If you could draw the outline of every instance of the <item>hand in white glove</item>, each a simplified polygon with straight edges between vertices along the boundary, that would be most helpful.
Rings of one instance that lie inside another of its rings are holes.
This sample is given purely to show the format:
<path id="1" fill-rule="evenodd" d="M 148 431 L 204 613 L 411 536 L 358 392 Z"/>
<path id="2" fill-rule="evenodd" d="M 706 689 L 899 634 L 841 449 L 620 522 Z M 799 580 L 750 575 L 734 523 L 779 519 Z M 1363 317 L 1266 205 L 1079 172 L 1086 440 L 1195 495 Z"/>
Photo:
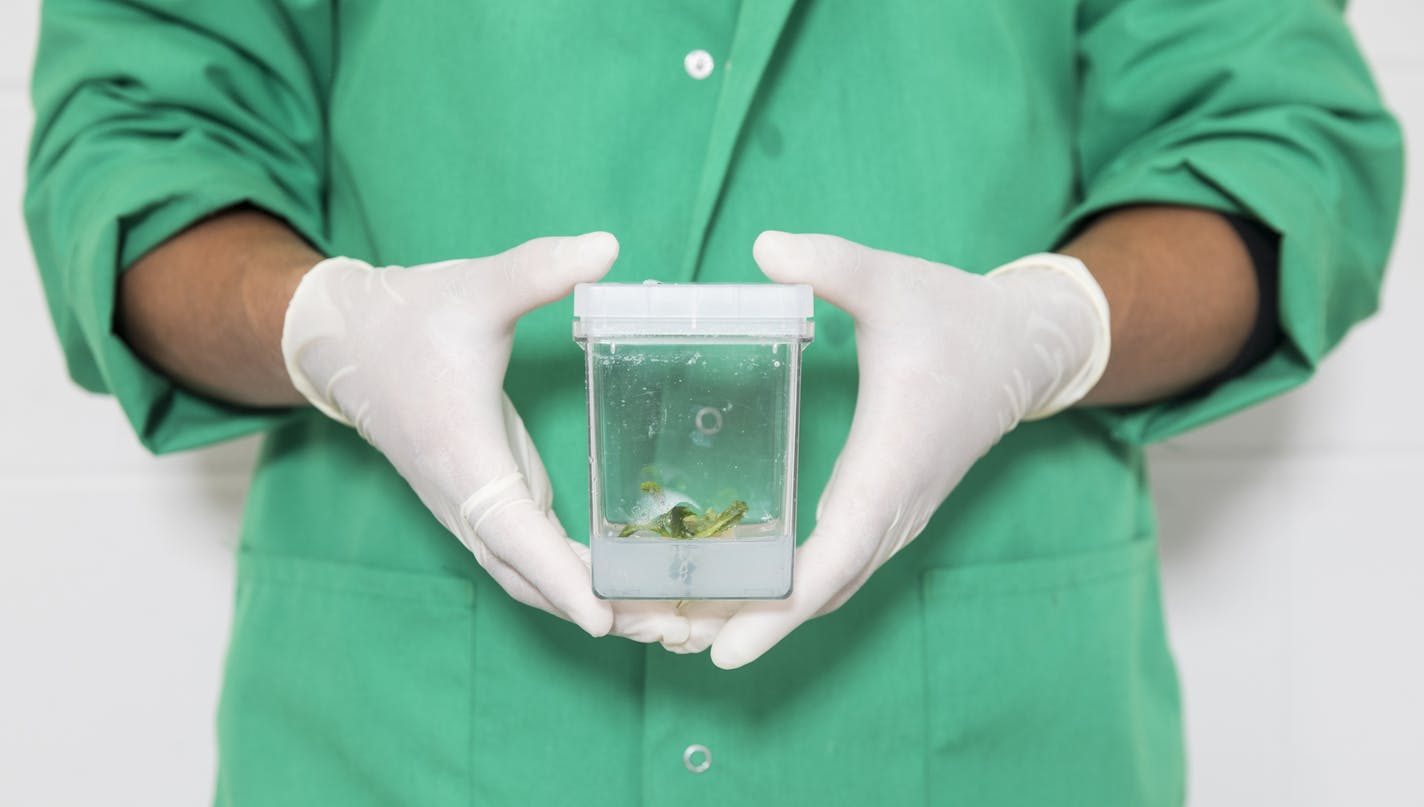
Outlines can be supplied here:
<path id="1" fill-rule="evenodd" d="M 539 238 L 492 257 L 419 266 L 374 268 L 358 260 L 337 257 L 322 262 L 304 276 L 287 309 L 282 342 L 287 368 L 295 387 L 326 415 L 351 426 L 382 452 L 444 526 L 459 538 L 493 579 L 516 600 L 570 620 L 594 637 L 612 633 L 641 641 L 686 641 L 689 623 L 667 603 L 619 604 L 618 608 L 593 596 L 586 547 L 569 540 L 552 513 L 548 476 L 521 421 L 502 390 L 517 319 L 530 310 L 566 296 L 577 283 L 595 281 L 606 273 L 618 253 L 617 241 L 607 233 L 592 233 L 577 238 Z"/>
<path id="2" fill-rule="evenodd" d="M 688 611 L 693 621 L 689 642 L 669 648 L 693 652 L 715 634 L 711 655 L 716 666 L 732 669 L 755 660 L 805 621 L 839 608 L 887 560 L 914 539 L 972 465 L 1021 420 L 1046 417 L 1075 403 L 1095 385 L 1106 365 L 1110 345 L 1107 301 L 1082 263 L 1062 255 L 1033 255 L 981 276 L 932 262 L 875 250 L 836 237 L 768 232 L 758 238 L 753 253 L 764 274 L 780 283 L 810 283 L 818 297 L 846 311 L 854 318 L 859 369 L 858 399 L 850 433 L 820 500 L 814 531 L 797 551 L 793 594 L 786 601 L 748 602 L 729 615 L 725 604 L 699 604 Z"/>

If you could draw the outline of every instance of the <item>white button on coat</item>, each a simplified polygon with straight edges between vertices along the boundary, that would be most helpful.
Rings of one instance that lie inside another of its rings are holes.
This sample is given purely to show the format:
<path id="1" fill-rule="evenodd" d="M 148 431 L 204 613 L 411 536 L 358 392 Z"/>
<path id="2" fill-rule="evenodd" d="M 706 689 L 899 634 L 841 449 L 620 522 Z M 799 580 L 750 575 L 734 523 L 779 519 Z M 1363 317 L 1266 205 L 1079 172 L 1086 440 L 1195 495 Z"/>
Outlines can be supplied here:
<path id="1" fill-rule="evenodd" d="M 715 64 L 712 55 L 704 50 L 699 49 L 689 52 L 684 59 L 684 67 L 689 76 L 698 81 L 709 77 L 713 71 Z"/>
<path id="2" fill-rule="evenodd" d="M 700 774 L 709 769 L 711 764 L 711 752 L 705 745 L 699 744 L 688 745 L 683 754 L 684 765 L 691 773 Z"/>

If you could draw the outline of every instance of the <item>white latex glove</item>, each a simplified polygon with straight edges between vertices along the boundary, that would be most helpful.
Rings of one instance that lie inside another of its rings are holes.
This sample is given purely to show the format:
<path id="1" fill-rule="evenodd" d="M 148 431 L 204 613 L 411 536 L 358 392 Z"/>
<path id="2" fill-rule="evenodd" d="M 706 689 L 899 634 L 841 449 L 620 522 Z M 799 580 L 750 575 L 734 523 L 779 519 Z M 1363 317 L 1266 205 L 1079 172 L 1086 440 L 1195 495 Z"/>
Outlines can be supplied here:
<path id="1" fill-rule="evenodd" d="M 858 396 L 850 433 L 820 500 L 815 529 L 796 553 L 793 595 L 784 601 L 749 602 L 733 608 L 724 603 L 698 603 L 687 609 L 693 624 L 688 643 L 666 643 L 672 651 L 695 651 L 713 636 L 712 659 L 719 668 L 734 669 L 759 657 L 805 621 L 835 610 L 856 592 L 877 569 L 915 538 L 973 464 L 1022 420 L 1046 417 L 1073 404 L 1095 385 L 1107 363 L 1110 341 L 1108 307 L 1101 289 L 1080 261 L 1060 255 L 1033 255 L 981 276 L 916 258 L 875 250 L 836 237 L 765 232 L 757 239 L 753 255 L 765 274 L 776 282 L 813 284 L 816 296 L 846 311 L 854 318 L 859 370 Z"/>
<path id="2" fill-rule="evenodd" d="M 534 308 L 566 297 L 577 283 L 595 281 L 606 273 L 618 253 L 618 242 L 606 232 L 575 237 L 535 239 L 496 256 L 411 267 L 374 268 L 353 258 L 324 260 L 305 275 L 288 306 L 281 347 L 293 385 L 323 413 L 354 428 L 390 461 L 441 523 L 461 540 L 491 577 L 516 600 L 570 620 L 594 637 L 612 633 L 641 641 L 686 641 L 689 623 L 668 603 L 609 604 L 593 595 L 586 548 L 568 539 L 551 510 L 552 494 L 547 473 L 522 423 L 502 389 L 517 319 Z"/>

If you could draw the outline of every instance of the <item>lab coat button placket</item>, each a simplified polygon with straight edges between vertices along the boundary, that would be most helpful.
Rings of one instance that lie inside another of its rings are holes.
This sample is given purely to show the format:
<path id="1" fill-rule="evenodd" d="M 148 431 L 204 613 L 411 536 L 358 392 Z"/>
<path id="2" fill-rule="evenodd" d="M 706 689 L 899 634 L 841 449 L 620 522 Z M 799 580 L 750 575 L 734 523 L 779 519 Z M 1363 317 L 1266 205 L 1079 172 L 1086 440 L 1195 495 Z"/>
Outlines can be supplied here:
<path id="1" fill-rule="evenodd" d="M 688 771 L 694 774 L 701 774 L 708 770 L 711 764 L 711 754 L 707 746 L 700 744 L 691 744 L 683 751 L 683 762 Z"/>
<path id="2" fill-rule="evenodd" d="M 684 59 L 684 67 L 688 75 L 695 80 L 702 80 L 711 75 L 715 66 L 714 58 L 705 50 L 700 49 L 689 52 Z"/>

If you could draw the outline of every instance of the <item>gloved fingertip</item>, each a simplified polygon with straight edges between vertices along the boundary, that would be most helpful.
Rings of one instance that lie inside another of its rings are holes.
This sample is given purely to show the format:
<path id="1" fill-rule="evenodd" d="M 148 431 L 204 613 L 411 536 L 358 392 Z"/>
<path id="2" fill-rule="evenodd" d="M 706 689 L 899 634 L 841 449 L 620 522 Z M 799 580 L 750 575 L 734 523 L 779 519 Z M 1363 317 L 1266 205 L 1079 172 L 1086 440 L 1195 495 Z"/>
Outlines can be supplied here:
<path id="1" fill-rule="evenodd" d="M 679 652 L 687 654 L 696 654 L 701 653 L 709 649 L 711 642 L 697 637 L 693 637 L 681 645 Z"/>
<path id="2" fill-rule="evenodd" d="M 607 231 L 593 231 L 576 237 L 579 256 L 594 265 L 609 267 L 616 259 L 620 250 L 620 245 L 616 237 Z"/>
<path id="3" fill-rule="evenodd" d="M 607 635 L 612 631 L 614 623 L 614 616 L 610 607 L 605 603 L 601 603 L 604 607 L 582 615 L 575 620 L 576 624 L 593 638 L 601 638 Z"/>
<path id="4" fill-rule="evenodd" d="M 666 647 L 670 644 L 677 645 L 685 645 L 691 640 L 691 626 L 690 621 L 684 618 L 669 624 L 662 632 L 662 639 L 660 643 Z"/>
<path id="5" fill-rule="evenodd" d="M 675 643 L 665 642 L 660 644 L 668 652 L 679 655 L 693 655 L 701 652 L 707 648 L 685 643 Z"/>
<path id="6" fill-rule="evenodd" d="M 753 257 L 757 264 L 768 277 L 774 280 L 780 279 L 784 275 L 786 268 L 795 266 L 796 250 L 795 236 L 789 233 L 773 230 L 766 230 L 759 235 L 753 245 Z"/>
<path id="7" fill-rule="evenodd" d="M 748 655 L 743 648 L 733 648 L 721 642 L 714 642 L 711 649 L 711 660 L 716 667 L 725 670 L 733 670 L 746 665 L 755 660 L 760 654 Z"/>
<path id="8" fill-rule="evenodd" d="M 753 249 L 754 253 L 760 249 L 773 248 L 787 238 L 794 236 L 790 232 L 769 229 L 761 232 L 754 243 Z"/>

